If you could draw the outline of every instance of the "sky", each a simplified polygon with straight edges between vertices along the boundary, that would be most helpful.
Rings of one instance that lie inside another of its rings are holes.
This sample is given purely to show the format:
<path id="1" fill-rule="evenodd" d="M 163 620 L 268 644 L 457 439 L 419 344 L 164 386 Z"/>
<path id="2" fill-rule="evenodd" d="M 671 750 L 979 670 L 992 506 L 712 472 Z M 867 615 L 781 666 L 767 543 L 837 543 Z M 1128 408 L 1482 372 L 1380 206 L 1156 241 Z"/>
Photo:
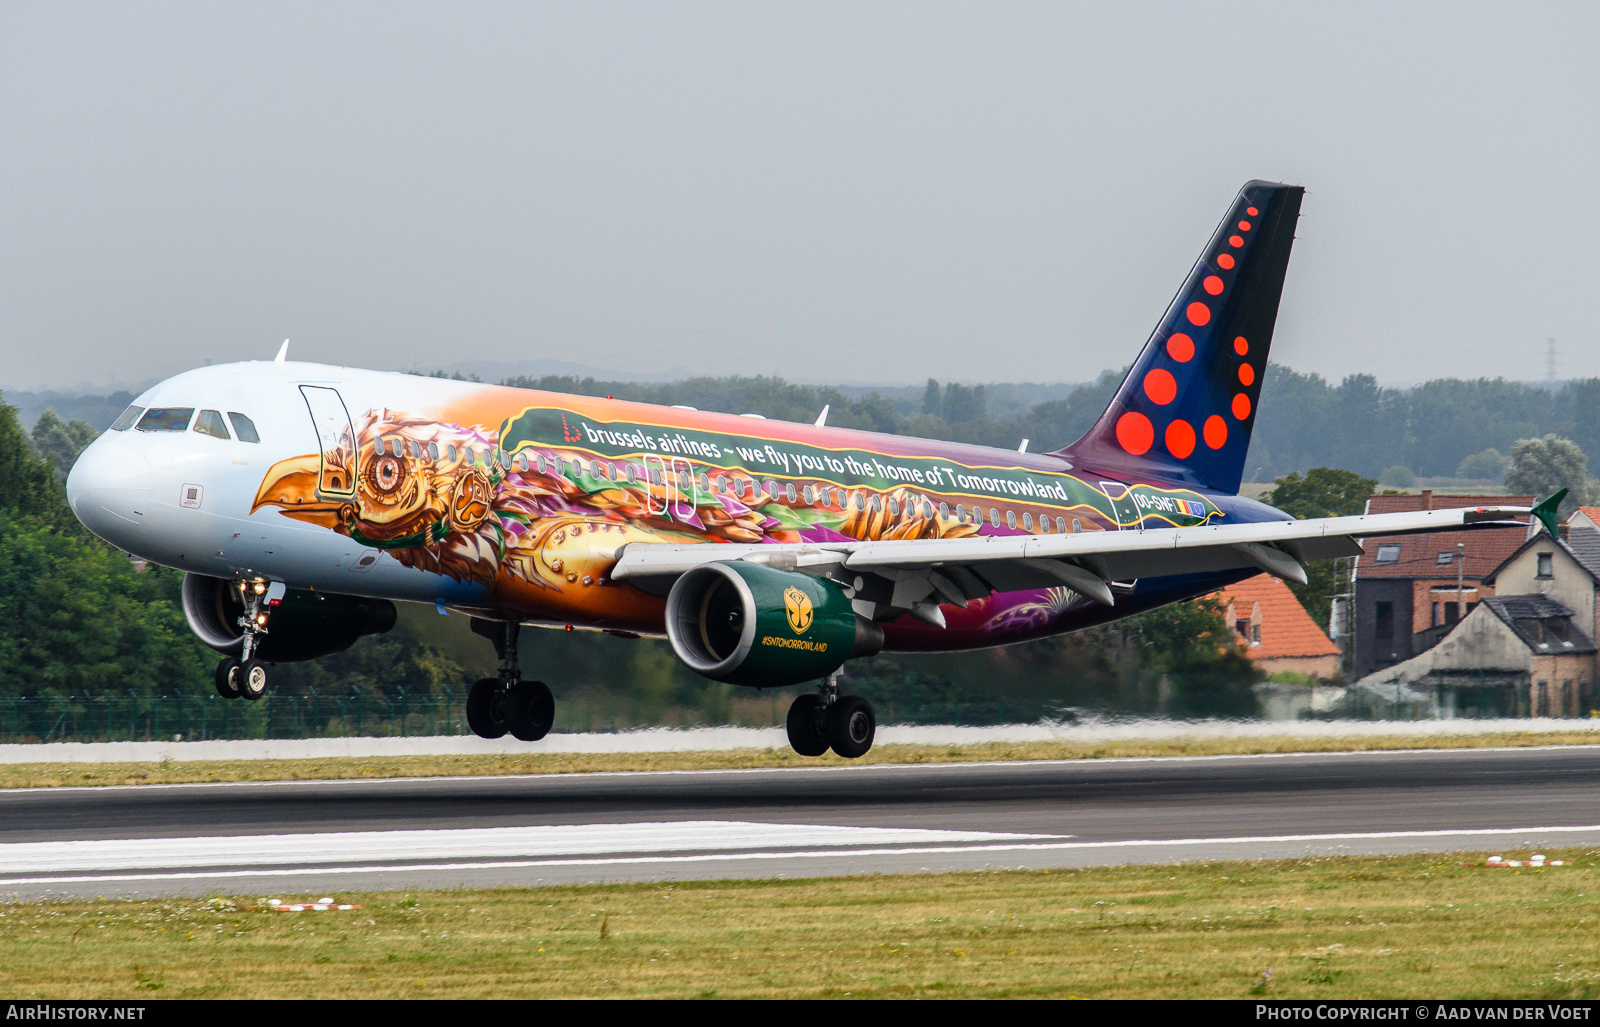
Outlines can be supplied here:
<path id="1" fill-rule="evenodd" d="M 287 336 L 294 358 L 393 369 L 431 369 L 470 360 L 578 364 L 627 376 L 773 374 L 807 382 L 1082 381 L 1132 360 L 1242 183 L 1258 177 L 1308 188 L 1272 355 L 1277 362 L 1334 379 L 1361 372 L 1398 386 L 1438 377 L 1545 378 L 1546 338 L 1556 338 L 1558 378 L 1600 375 L 1588 305 L 1600 276 L 1600 4 L 848 3 L 97 3 L 0 1 L 0 388 L 91 388 L 163 377 L 202 363 L 269 358 Z"/>

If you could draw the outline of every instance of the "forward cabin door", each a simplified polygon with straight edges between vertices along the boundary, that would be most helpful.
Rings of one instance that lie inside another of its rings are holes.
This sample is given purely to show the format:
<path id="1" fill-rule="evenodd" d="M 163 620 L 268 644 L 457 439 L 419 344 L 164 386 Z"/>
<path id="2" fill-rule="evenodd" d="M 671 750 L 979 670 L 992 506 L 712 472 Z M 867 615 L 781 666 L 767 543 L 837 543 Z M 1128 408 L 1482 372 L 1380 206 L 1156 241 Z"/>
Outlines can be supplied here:
<path id="1" fill-rule="evenodd" d="M 335 388 L 303 385 L 299 387 L 307 404 L 318 441 L 320 464 L 316 493 L 318 499 L 351 499 L 355 497 L 358 452 L 352 422 L 344 402 Z"/>

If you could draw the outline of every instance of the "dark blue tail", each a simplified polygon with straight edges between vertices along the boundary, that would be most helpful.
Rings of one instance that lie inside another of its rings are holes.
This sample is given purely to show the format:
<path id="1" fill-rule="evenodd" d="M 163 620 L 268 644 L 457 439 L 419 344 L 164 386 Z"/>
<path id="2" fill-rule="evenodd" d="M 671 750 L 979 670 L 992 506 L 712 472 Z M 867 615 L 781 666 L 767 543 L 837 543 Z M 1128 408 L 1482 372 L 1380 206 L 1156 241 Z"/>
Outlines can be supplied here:
<path id="1" fill-rule="evenodd" d="M 1075 463 L 1105 471 L 1201 486 L 1235 494 L 1240 484 L 1304 188 L 1252 180 L 1242 190 L 1104 414 L 1080 440 L 1058 453 Z"/>

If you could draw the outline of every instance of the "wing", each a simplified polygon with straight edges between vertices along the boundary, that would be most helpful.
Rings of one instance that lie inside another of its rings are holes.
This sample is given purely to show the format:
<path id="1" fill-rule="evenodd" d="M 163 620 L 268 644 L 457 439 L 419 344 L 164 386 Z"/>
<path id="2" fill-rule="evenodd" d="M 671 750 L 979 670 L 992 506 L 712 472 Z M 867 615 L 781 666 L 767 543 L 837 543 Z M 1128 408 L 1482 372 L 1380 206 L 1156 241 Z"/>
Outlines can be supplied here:
<path id="1" fill-rule="evenodd" d="M 941 602 L 964 606 L 971 600 L 994 593 L 1065 586 L 1106 605 L 1115 605 L 1114 583 L 1130 579 L 1255 568 L 1302 584 L 1306 580 L 1305 561 L 1362 554 L 1358 539 L 1368 536 L 1420 533 L 1468 528 L 1525 526 L 1515 518 L 1535 512 L 1526 507 L 1485 507 L 1168 529 L 1103 531 L 1064 535 L 972 536 L 967 538 L 734 545 L 631 543 L 620 550 L 611 577 L 663 595 L 680 574 L 706 563 L 743 560 L 845 580 L 881 606 L 904 611 L 942 627 Z"/>

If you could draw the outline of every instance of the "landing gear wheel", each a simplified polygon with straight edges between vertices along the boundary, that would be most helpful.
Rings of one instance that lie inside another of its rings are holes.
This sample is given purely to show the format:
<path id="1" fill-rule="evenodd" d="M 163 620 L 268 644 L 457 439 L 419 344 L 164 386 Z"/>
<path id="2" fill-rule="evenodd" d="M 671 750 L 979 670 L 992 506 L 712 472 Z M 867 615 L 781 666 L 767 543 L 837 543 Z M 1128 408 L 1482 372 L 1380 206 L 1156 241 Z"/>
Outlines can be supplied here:
<path id="1" fill-rule="evenodd" d="M 215 686 L 219 695 L 226 699 L 238 698 L 241 694 L 236 678 L 240 662 L 236 657 L 228 657 L 219 662 L 215 674 Z"/>
<path id="2" fill-rule="evenodd" d="M 245 699 L 253 702 L 261 699 L 267 692 L 267 675 L 266 666 L 260 661 L 252 659 L 242 662 L 231 676 L 240 696 Z"/>
<path id="3" fill-rule="evenodd" d="M 826 713 L 820 696 L 808 693 L 799 696 L 792 702 L 787 715 L 786 726 L 789 741 L 796 754 L 813 757 L 823 755 L 829 748 Z"/>
<path id="4" fill-rule="evenodd" d="M 553 724 L 554 712 L 554 700 L 550 689 L 542 682 L 521 681 L 511 687 L 505 699 L 506 722 L 511 734 L 522 741 L 536 741 L 545 737 Z"/>
<path id="5" fill-rule="evenodd" d="M 469 691 L 466 704 L 467 724 L 476 736 L 490 739 L 502 737 L 508 729 L 504 697 L 497 679 L 487 678 L 478 680 Z"/>
<path id="6" fill-rule="evenodd" d="M 870 703 L 858 696 L 840 696 L 827 710 L 828 741 L 836 755 L 847 758 L 857 758 L 866 754 L 871 748 L 875 735 L 875 717 Z"/>

